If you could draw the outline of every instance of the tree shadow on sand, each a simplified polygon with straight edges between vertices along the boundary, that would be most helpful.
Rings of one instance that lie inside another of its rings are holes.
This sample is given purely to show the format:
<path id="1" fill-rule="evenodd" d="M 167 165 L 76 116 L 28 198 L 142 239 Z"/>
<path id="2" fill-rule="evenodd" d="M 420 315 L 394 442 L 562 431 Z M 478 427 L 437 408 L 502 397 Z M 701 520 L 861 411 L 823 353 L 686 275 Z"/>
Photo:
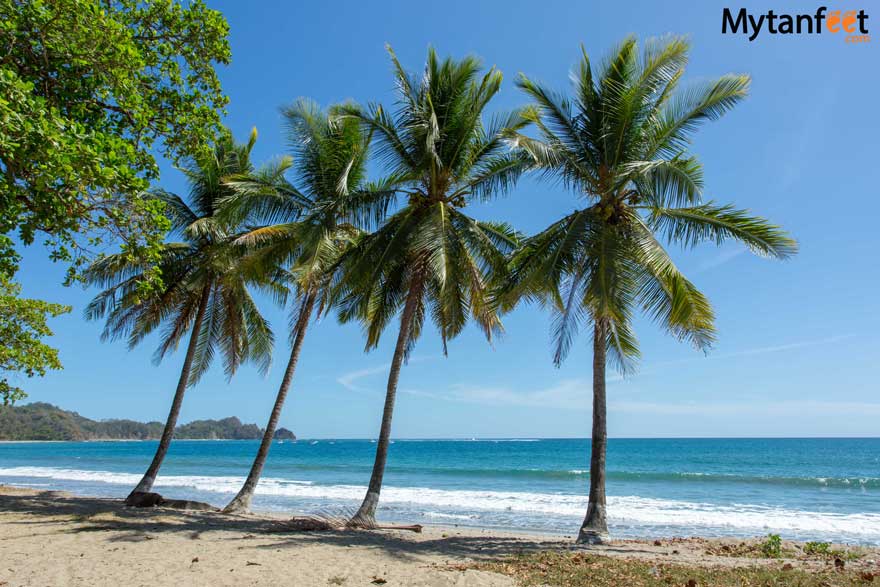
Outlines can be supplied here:
<path id="1" fill-rule="evenodd" d="M 471 529 L 459 534 L 453 529 L 445 529 L 440 538 L 435 531 L 421 536 L 392 530 L 370 530 L 340 529 L 321 531 L 292 530 L 289 521 L 283 518 L 254 515 L 229 515 L 218 512 L 184 511 L 161 508 L 131 508 L 116 500 L 70 496 L 64 493 L 46 491 L 37 493 L 0 494 L 0 517 L 4 513 L 29 514 L 35 516 L 30 520 L 26 517 L 5 523 L 21 525 L 33 524 L 59 526 L 55 532 L 62 533 L 107 532 L 107 542 L 139 542 L 160 538 L 163 533 L 184 534 L 196 541 L 205 533 L 220 531 L 228 533 L 228 540 L 240 541 L 243 548 L 285 550 L 317 544 L 380 549 L 391 556 L 406 559 L 433 554 L 478 559 L 483 559 L 547 549 L 575 548 L 571 541 L 512 536 L 482 535 Z"/>

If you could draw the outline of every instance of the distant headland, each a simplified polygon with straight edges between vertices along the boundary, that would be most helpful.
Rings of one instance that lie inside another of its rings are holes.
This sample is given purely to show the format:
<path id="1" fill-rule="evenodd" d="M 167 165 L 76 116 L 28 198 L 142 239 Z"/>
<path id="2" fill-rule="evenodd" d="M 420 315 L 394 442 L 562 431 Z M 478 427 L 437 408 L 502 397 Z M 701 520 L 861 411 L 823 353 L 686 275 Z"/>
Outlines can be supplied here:
<path id="1" fill-rule="evenodd" d="M 0 441 L 30 441 L 139 440 L 159 439 L 163 428 L 160 422 L 140 422 L 122 419 L 96 421 L 47 403 L 37 402 L 23 405 L 0 407 Z M 264 431 L 255 424 L 244 424 L 236 416 L 218 420 L 196 420 L 176 428 L 174 437 L 178 439 L 239 440 L 260 439 Z M 280 440 L 295 440 L 296 436 L 289 429 L 279 428 L 273 436 Z"/>

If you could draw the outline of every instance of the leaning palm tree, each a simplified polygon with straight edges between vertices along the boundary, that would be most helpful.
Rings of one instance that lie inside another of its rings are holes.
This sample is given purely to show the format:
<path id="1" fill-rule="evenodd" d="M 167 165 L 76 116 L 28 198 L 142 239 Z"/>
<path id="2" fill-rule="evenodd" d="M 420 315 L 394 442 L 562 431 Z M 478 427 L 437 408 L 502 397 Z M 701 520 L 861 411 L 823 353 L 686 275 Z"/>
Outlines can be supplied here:
<path id="1" fill-rule="evenodd" d="M 516 234 L 506 225 L 475 220 L 462 212 L 467 203 L 487 199 L 510 188 L 525 168 L 526 157 L 509 151 L 503 135 L 521 129 L 526 123 L 519 112 L 493 118 L 486 126 L 482 120 L 483 110 L 500 88 L 502 75 L 494 68 L 481 76 L 479 59 L 439 60 L 433 48 L 429 50 L 424 73 L 420 79 L 406 73 L 391 50 L 399 106 L 394 114 L 376 105 L 364 110 L 351 107 L 346 110 L 375 133 L 377 154 L 390 170 L 390 180 L 409 200 L 378 229 L 341 258 L 341 321 L 360 320 L 365 326 L 367 350 L 375 347 L 385 326 L 401 310 L 399 332 L 390 369 L 382 419 L 371 478 L 364 501 L 351 522 L 353 526 L 374 526 L 388 450 L 400 368 L 420 335 L 428 311 L 439 331 L 445 353 L 447 341 L 461 332 L 470 314 L 488 338 L 502 327 L 490 295 L 490 281 L 507 267 L 504 254 L 516 244 Z"/>
<path id="2" fill-rule="evenodd" d="M 553 309 L 554 362 L 559 365 L 564 359 L 580 326 L 592 326 L 593 354 L 593 417 L 588 510 L 577 541 L 600 542 L 607 534 L 605 482 L 606 431 L 606 355 L 626 374 L 640 354 L 632 328 L 632 316 L 638 307 L 675 337 L 706 350 L 714 340 L 714 315 L 708 299 L 677 269 L 660 240 L 691 247 L 705 241 L 720 243 L 732 239 L 767 257 L 785 258 L 795 253 L 798 245 L 779 227 L 731 206 L 702 201 L 703 181 L 701 163 L 688 150 L 691 135 L 702 122 L 719 118 L 747 95 L 749 77 L 731 74 L 684 91 L 676 91 L 686 64 L 689 46 L 683 38 L 648 41 L 640 58 L 635 39 L 629 37 L 618 47 L 596 77 L 586 52 L 573 76 L 574 94 L 570 100 L 521 75 L 517 83 L 536 103 L 530 116 L 538 129 L 539 139 L 516 135 L 511 138 L 530 154 L 545 176 L 559 181 L 582 198 L 584 205 L 526 241 L 513 257 L 507 295 L 550 301 Z"/>
<path id="3" fill-rule="evenodd" d="M 143 295 L 141 286 L 147 271 L 156 268 L 149 260 L 134 260 L 122 253 L 107 256 L 95 262 L 85 273 L 89 283 L 105 288 L 85 309 L 87 319 L 107 318 L 101 339 L 126 339 L 130 349 L 162 325 L 160 344 L 155 354 L 158 363 L 189 333 L 189 342 L 169 414 L 153 459 L 144 475 L 126 501 L 136 505 L 142 494 L 151 490 L 170 445 L 186 389 L 197 382 L 208 369 L 217 350 L 221 351 L 227 377 L 231 377 L 244 360 L 255 361 L 264 373 L 270 366 L 273 337 L 268 324 L 260 314 L 248 290 L 245 277 L 239 269 L 243 249 L 235 243 L 240 228 L 223 220 L 222 200 L 231 193 L 221 180 L 230 174 L 259 176 L 262 182 L 281 181 L 289 160 L 256 171 L 249 157 L 257 136 L 254 129 L 247 144 L 237 144 L 228 132 L 222 133 L 212 148 L 194 157 L 181 169 L 189 183 L 189 204 L 180 196 L 158 189 L 148 195 L 163 203 L 171 223 L 172 233 L 182 237 L 183 241 L 164 243 L 157 263 L 164 283 L 162 290 L 154 295 Z M 285 293 L 279 284 L 266 280 L 256 284 L 280 295 Z"/>
<path id="4" fill-rule="evenodd" d="M 291 316 L 291 353 L 260 445 L 247 478 L 237 495 L 225 508 L 226 513 L 247 511 L 259 482 L 294 374 L 308 325 L 314 313 L 319 315 L 329 307 L 333 267 L 341 255 L 359 236 L 362 228 L 369 228 L 376 217 L 381 217 L 394 193 L 381 183 L 371 183 L 366 180 L 366 166 L 370 136 L 357 119 L 340 117 L 338 106 L 324 112 L 312 101 L 301 99 L 283 111 L 293 156 L 297 163 L 295 185 L 279 186 L 250 178 L 231 178 L 227 183 L 236 193 L 228 201 L 230 211 L 264 224 L 239 237 L 237 242 L 254 251 L 247 261 L 256 275 L 282 271 L 295 290 L 297 302 Z"/>

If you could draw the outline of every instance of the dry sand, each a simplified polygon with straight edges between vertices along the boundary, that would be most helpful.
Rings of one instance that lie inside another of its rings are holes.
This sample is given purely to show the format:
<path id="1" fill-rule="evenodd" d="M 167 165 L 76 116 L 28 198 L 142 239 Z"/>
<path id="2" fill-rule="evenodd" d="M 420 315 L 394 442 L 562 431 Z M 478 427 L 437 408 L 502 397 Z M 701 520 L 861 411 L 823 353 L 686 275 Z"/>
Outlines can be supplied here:
<path id="1" fill-rule="evenodd" d="M 79 497 L 63 493 L 0 486 L 0 587 L 27 586 L 176 586 L 201 585 L 342 586 L 514 586 L 512 579 L 503 575 L 464 568 L 472 561 L 493 559 L 530 550 L 574 548 L 570 538 L 517 535 L 490 530 L 428 527 L 420 534 L 396 531 L 359 531 L 291 532 L 282 518 L 265 516 L 232 516 L 211 512 L 184 512 L 160 508 L 146 509 L 124 508 L 120 501 Z M 613 556 L 706 565 L 762 564 L 756 561 L 706 555 L 706 539 L 662 541 L 623 541 L 589 549 L 593 552 Z"/>

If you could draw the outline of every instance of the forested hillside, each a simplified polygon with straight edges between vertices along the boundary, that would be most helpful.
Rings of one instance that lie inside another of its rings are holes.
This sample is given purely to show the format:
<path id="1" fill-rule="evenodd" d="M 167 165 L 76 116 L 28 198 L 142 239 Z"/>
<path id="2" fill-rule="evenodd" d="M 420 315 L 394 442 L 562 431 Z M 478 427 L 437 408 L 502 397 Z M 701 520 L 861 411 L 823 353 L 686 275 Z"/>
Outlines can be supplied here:
<path id="1" fill-rule="evenodd" d="M 149 422 L 145 423 L 122 419 L 95 421 L 71 411 L 67 411 L 47 403 L 33 403 L 24 405 L 0 407 L 0 440 L 135 440 L 158 439 L 163 428 L 161 422 Z M 259 439 L 263 430 L 255 424 L 243 424 L 236 416 L 217 420 L 197 420 L 178 427 L 175 432 L 175 439 Z M 276 434 L 277 438 L 291 439 L 296 437 L 288 430 L 280 428 Z"/>

